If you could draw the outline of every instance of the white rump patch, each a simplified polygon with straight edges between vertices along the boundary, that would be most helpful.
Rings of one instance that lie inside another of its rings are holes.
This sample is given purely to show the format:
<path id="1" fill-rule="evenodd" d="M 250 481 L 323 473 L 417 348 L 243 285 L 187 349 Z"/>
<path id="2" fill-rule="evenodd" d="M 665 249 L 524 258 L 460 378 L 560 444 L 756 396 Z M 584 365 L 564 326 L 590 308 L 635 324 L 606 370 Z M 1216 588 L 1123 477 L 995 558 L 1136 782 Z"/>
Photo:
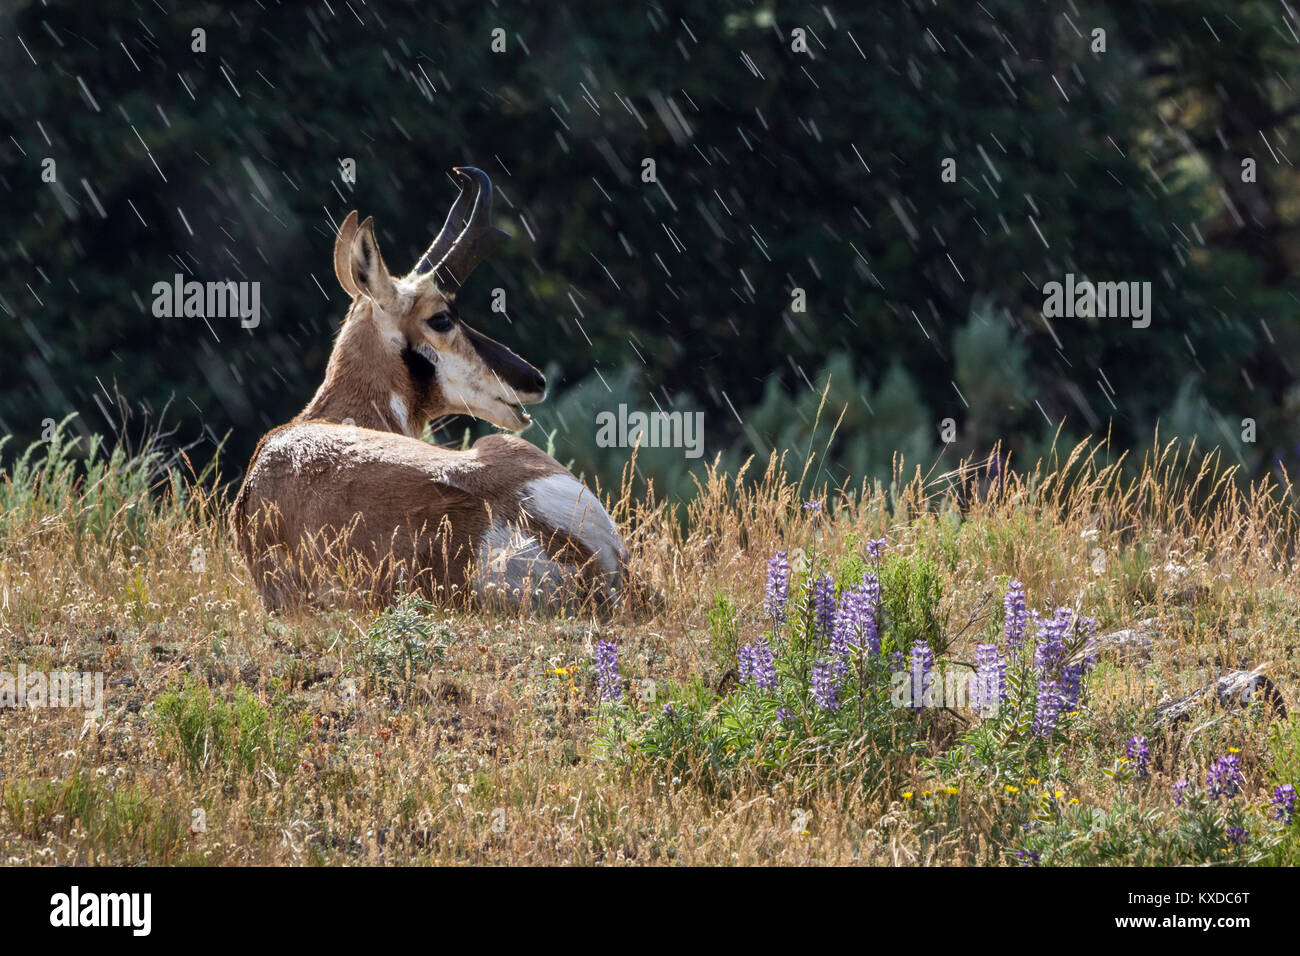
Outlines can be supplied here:
<path id="1" fill-rule="evenodd" d="M 529 482 L 519 493 L 520 508 L 542 523 L 569 536 L 592 552 L 599 567 L 608 575 L 617 575 L 626 552 L 612 519 L 593 492 L 570 474 L 557 474 Z"/>
<path id="2" fill-rule="evenodd" d="M 478 564 L 474 574 L 474 589 L 480 599 L 487 599 L 496 594 L 514 604 L 524 590 L 541 591 L 543 599 L 549 602 L 557 589 L 567 580 L 576 576 L 571 569 L 553 562 L 546 554 L 536 537 L 500 523 L 494 523 L 480 541 L 478 555 Z"/>

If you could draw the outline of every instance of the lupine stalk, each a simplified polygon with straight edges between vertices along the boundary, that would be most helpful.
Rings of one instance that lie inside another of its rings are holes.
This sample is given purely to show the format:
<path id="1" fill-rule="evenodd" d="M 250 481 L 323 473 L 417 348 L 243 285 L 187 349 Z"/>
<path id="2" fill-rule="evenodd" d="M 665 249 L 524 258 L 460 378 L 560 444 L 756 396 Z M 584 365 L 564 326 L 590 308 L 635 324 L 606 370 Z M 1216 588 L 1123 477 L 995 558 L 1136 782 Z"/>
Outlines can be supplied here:
<path id="1" fill-rule="evenodd" d="M 868 573 L 860 584 L 846 590 L 842 595 L 836 611 L 833 635 L 833 644 L 838 637 L 839 642 L 849 648 L 859 648 L 870 654 L 879 653 L 879 639 L 877 619 L 879 600 L 879 583 L 874 575 Z"/>
<path id="2" fill-rule="evenodd" d="M 933 655 L 927 642 L 923 640 L 917 640 L 913 645 L 910 657 L 910 674 L 912 679 L 913 709 L 920 709 L 923 705 L 925 693 L 928 689 L 933 677 L 932 671 L 934 662 Z"/>
<path id="3" fill-rule="evenodd" d="M 850 672 L 850 647 L 849 634 L 852 627 L 842 620 L 843 615 L 837 613 L 835 626 L 832 630 L 829 648 L 829 660 L 836 680 L 841 680 Z M 839 610 L 845 609 L 843 602 Z"/>
<path id="4" fill-rule="evenodd" d="M 754 650 L 752 644 L 744 644 L 738 650 L 738 667 L 739 679 L 741 683 L 749 683 L 753 680 L 754 670 Z"/>
<path id="5" fill-rule="evenodd" d="M 777 686 L 777 679 L 772 648 L 766 638 L 761 638 L 750 645 L 751 674 L 756 687 L 761 690 L 774 690 Z"/>
<path id="6" fill-rule="evenodd" d="M 1012 652 L 1018 650 L 1023 643 L 1028 616 L 1024 585 L 1018 581 L 1011 581 L 1004 599 L 1004 642 L 1008 650 Z"/>
<path id="7" fill-rule="evenodd" d="M 811 682 L 814 698 L 819 709 L 826 711 L 832 711 L 838 709 L 838 682 L 835 678 L 832 662 L 821 660 L 814 665 Z"/>
<path id="8" fill-rule="evenodd" d="M 1067 608 L 1059 608 L 1051 618 L 1045 619 L 1035 615 L 1037 626 L 1037 642 L 1034 654 L 1034 666 L 1041 674 L 1053 676 L 1058 674 L 1065 662 L 1067 637 L 1072 623 L 1072 611 Z"/>
<path id="9" fill-rule="evenodd" d="M 1064 699 L 1058 681 L 1051 679 L 1039 681 L 1033 729 L 1036 735 L 1043 738 L 1050 738 L 1055 730 L 1059 718 L 1064 709 Z"/>
<path id="10" fill-rule="evenodd" d="M 1088 636 L 1084 648 L 1084 655 L 1071 663 L 1069 659 L 1079 627 L 1070 608 L 1061 607 L 1050 618 L 1044 619 L 1035 612 L 1033 616 L 1037 629 L 1037 642 L 1035 648 L 1033 662 L 1041 680 L 1054 683 L 1059 697 L 1059 712 L 1067 712 L 1076 709 L 1082 690 L 1082 676 L 1095 660 L 1091 652 L 1094 621 L 1090 618 L 1084 620 L 1081 625 Z"/>
<path id="11" fill-rule="evenodd" d="M 1273 813 L 1274 817 L 1285 825 L 1289 825 L 1295 817 L 1297 806 L 1297 793 L 1295 787 L 1290 784 L 1281 784 L 1274 788 L 1272 799 Z"/>
<path id="12" fill-rule="evenodd" d="M 618 674 L 618 649 L 613 643 L 603 641 L 598 643 L 596 650 L 597 689 L 599 699 L 603 700 L 616 701 L 622 698 L 622 687 Z"/>
<path id="13" fill-rule="evenodd" d="M 975 655 L 977 698 L 973 705 L 983 713 L 995 713 L 997 708 L 1006 699 L 1006 665 L 1001 651 L 995 644 L 982 644 L 977 647 Z"/>
<path id="14" fill-rule="evenodd" d="M 1224 797 L 1230 798 L 1236 795 L 1244 783 L 1244 775 L 1241 769 L 1239 756 L 1235 754 L 1228 754 L 1215 761 L 1206 775 L 1206 784 L 1208 792 L 1215 798 Z"/>
<path id="15" fill-rule="evenodd" d="M 768 563 L 765 591 L 764 610 L 778 625 L 786 621 L 790 576 L 790 568 L 787 552 L 778 550 Z"/>
<path id="16" fill-rule="evenodd" d="M 879 622 L 881 602 L 881 591 L 879 579 L 875 574 L 867 573 L 860 587 L 863 616 L 862 646 L 868 654 L 875 655 L 880 654 Z M 882 546 L 884 539 L 880 539 Z"/>
<path id="17" fill-rule="evenodd" d="M 1149 749 L 1145 737 L 1135 736 L 1126 741 L 1126 755 L 1133 764 L 1138 777 L 1144 777 L 1148 776 Z"/>
<path id="18" fill-rule="evenodd" d="M 823 637 L 828 637 L 832 632 L 836 610 L 836 603 L 833 579 L 827 574 L 823 574 L 814 581 L 812 589 L 812 608 L 818 634 Z"/>

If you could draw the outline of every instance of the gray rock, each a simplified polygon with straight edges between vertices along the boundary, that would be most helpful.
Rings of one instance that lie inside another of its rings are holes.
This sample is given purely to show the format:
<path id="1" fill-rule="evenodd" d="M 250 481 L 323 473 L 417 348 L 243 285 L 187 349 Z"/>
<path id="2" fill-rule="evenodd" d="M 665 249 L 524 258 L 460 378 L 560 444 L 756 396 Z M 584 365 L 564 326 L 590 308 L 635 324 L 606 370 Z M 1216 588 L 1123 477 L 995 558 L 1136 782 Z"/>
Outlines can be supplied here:
<path id="1" fill-rule="evenodd" d="M 1259 702 L 1273 718 L 1286 719 L 1287 709 L 1281 693 L 1275 684 L 1265 675 L 1257 670 L 1247 671 L 1228 672 L 1213 683 L 1192 694 L 1163 703 L 1156 708 L 1154 722 L 1157 727 L 1171 727 L 1189 718 L 1198 707 L 1206 703 L 1212 703 L 1224 710 L 1238 709 Z"/>
<path id="2" fill-rule="evenodd" d="M 1119 660 L 1149 659 L 1154 652 L 1155 640 L 1158 634 L 1156 617 L 1137 622 L 1127 628 L 1096 636 L 1088 646 L 1075 653 L 1069 662 L 1073 664 L 1078 663 L 1086 656 L 1107 656 Z"/>

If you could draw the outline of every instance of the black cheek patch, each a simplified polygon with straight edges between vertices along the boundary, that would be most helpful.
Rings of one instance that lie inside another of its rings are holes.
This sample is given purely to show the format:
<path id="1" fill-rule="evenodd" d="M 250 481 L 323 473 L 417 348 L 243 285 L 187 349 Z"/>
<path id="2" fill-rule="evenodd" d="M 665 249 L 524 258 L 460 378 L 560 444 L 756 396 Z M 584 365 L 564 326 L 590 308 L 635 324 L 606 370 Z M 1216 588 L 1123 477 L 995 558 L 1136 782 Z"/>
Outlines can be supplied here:
<path id="1" fill-rule="evenodd" d="M 437 371 L 436 364 L 414 349 L 408 346 L 401 353 L 402 360 L 407 369 L 412 388 L 415 409 L 427 408 L 431 402 L 436 388 Z"/>
<path id="2" fill-rule="evenodd" d="M 427 384 L 436 378 L 436 365 L 421 353 L 408 345 L 402 352 L 401 356 L 404 363 L 412 380 L 420 384 Z"/>

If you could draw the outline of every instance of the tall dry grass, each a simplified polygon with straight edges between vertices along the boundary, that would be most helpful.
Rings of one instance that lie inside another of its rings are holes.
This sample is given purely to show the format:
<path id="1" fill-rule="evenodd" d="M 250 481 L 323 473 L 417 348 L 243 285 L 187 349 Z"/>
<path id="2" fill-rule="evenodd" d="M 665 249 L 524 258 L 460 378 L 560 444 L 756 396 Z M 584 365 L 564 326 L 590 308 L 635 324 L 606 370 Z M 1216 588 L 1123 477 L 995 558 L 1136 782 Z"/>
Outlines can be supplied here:
<path id="1" fill-rule="evenodd" d="M 1288 488 L 1241 485 L 1217 457 L 1171 442 L 1156 444 L 1135 463 L 1092 441 L 1021 472 L 997 456 L 928 475 L 897 461 L 891 481 L 828 488 L 810 467 L 789 476 L 778 458 L 728 475 L 711 470 L 687 504 L 662 502 L 627 475 L 609 502 L 632 554 L 632 572 L 657 599 L 624 616 L 418 609 L 390 663 L 375 663 L 398 618 L 349 606 L 267 614 L 224 528 L 228 493 L 218 477 L 148 449 L 137 456 L 71 447 L 63 438 L 29 453 L 0 480 L 0 669 L 104 671 L 107 687 L 103 721 L 85 721 L 78 711 L 0 709 L 0 860 L 29 863 L 685 863 L 1002 863 L 997 827 L 999 791 L 964 790 L 941 820 L 915 796 L 942 785 L 920 760 L 903 761 L 881 788 L 772 782 L 720 793 L 594 759 L 590 749 L 595 693 L 589 659 L 594 641 L 617 643 L 626 679 L 716 685 L 732 662 L 718 657 L 706 616 L 720 595 L 736 607 L 741 634 L 759 633 L 766 561 L 776 549 L 812 548 L 832 562 L 883 536 L 894 553 L 923 555 L 937 562 L 944 580 L 942 615 L 952 658 L 969 660 L 978 635 L 994 623 L 1006 579 L 1022 580 L 1036 608 L 1073 607 L 1096 618 L 1104 631 L 1141 619 L 1158 621 L 1159 641 L 1148 665 L 1103 665 L 1091 687 L 1088 740 L 1074 757 L 1072 798 L 1106 809 L 1118 796 L 1101 773 L 1141 712 L 1230 668 L 1263 666 L 1296 705 L 1300 588 L 1295 571 L 1296 518 Z M 1227 724 L 1208 731 L 1239 747 L 1250 767 L 1270 760 L 1266 726 Z M 205 744 L 196 763 L 183 753 L 186 732 Z M 223 747 L 254 755 L 245 762 L 225 760 Z M 293 759 L 268 751 L 289 740 Z"/>

